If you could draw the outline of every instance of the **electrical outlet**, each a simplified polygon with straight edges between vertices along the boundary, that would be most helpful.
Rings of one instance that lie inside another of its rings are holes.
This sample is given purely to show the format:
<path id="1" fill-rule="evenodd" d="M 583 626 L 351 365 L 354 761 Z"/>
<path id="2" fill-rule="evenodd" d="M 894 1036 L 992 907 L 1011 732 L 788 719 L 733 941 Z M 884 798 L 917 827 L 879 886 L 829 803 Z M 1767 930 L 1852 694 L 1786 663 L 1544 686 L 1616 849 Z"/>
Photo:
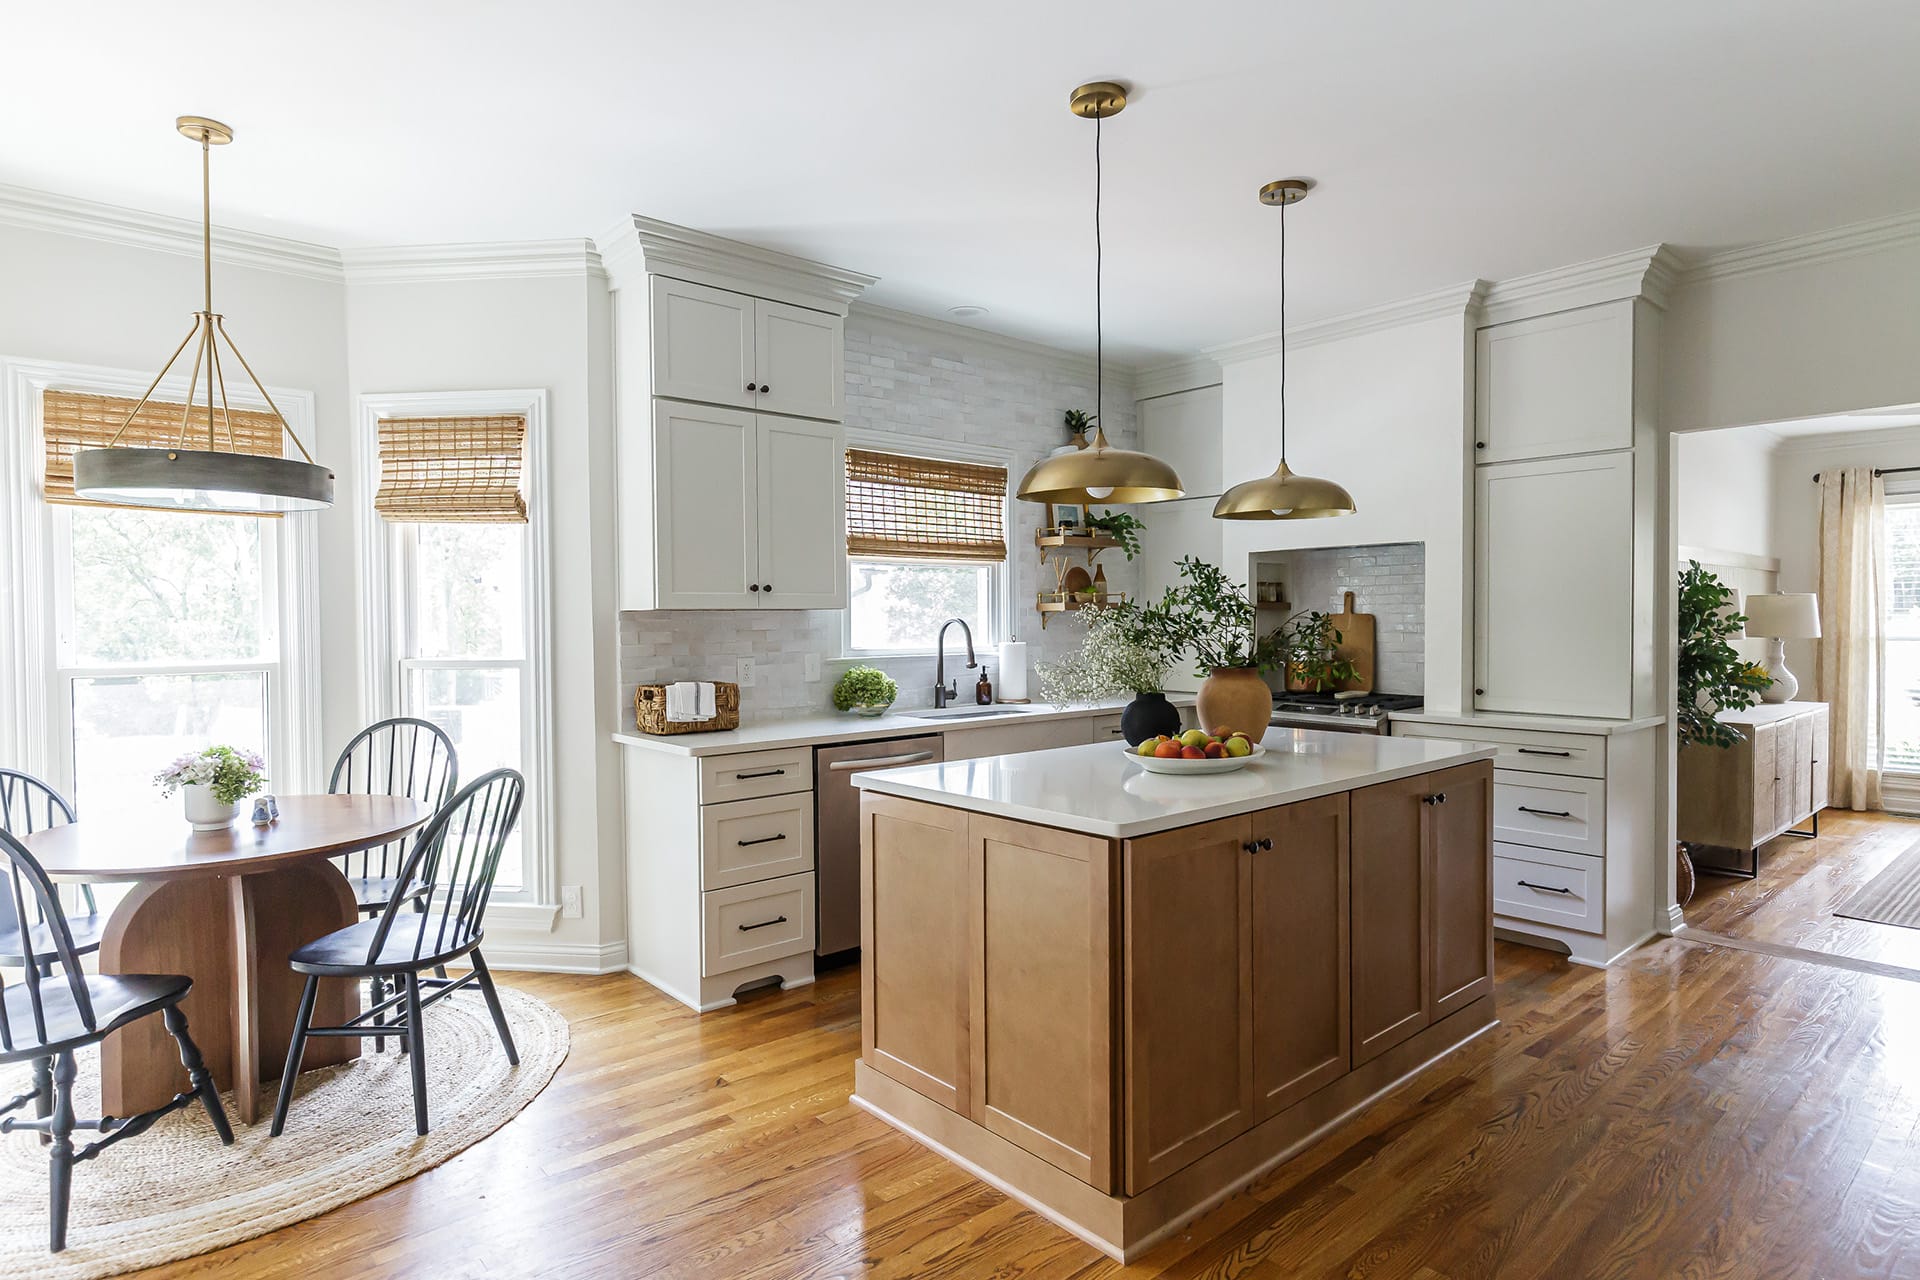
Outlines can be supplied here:
<path id="1" fill-rule="evenodd" d="M 821 659 L 818 653 L 809 652 L 804 655 L 803 662 L 803 670 L 804 680 L 808 682 L 818 682 L 821 678 Z"/>
<path id="2" fill-rule="evenodd" d="M 748 657 L 737 658 L 737 667 L 736 682 L 741 688 L 753 687 L 755 683 L 755 659 Z"/>
<path id="3" fill-rule="evenodd" d="M 563 885 L 561 889 L 562 905 L 561 913 L 564 918 L 575 919 L 583 918 L 583 910 L 582 891 L 579 885 Z"/>

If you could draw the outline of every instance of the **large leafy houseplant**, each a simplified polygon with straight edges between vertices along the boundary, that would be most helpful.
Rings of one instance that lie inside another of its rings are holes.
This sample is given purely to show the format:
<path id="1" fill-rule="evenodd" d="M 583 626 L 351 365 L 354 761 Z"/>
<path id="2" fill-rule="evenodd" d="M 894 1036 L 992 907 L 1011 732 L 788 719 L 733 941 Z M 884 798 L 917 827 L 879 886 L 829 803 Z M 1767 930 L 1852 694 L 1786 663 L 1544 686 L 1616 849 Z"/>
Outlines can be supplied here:
<path id="1" fill-rule="evenodd" d="M 1114 539 L 1127 560 L 1131 561 L 1140 552 L 1139 532 L 1145 529 L 1145 523 L 1128 512 L 1110 508 L 1097 514 L 1089 512 L 1086 518 L 1086 527 L 1091 531 L 1108 535 Z"/>
<path id="2" fill-rule="evenodd" d="M 1277 632 L 1261 636 L 1257 631 L 1255 607 L 1243 585 L 1234 583 L 1219 566 L 1188 556 L 1176 562 L 1181 584 L 1167 588 L 1161 600 L 1144 607 L 1156 628 L 1179 648 L 1191 649 L 1198 665 L 1195 674 L 1203 677 L 1218 669 L 1242 668 L 1262 672 L 1280 666 L 1284 660 Z"/>
<path id="3" fill-rule="evenodd" d="M 1763 671 L 1743 659 L 1729 641 L 1740 634 L 1747 619 L 1736 610 L 1734 592 L 1694 560 L 1679 574 L 1677 615 L 1679 646 L 1679 673 L 1677 697 L 1678 737 L 1681 746 L 1696 745 L 1727 749 L 1743 738 L 1739 731 L 1715 718 L 1720 711 L 1752 707 L 1772 681 Z"/>
<path id="4" fill-rule="evenodd" d="M 1307 610 L 1294 615 L 1279 629 L 1277 642 L 1280 647 L 1290 686 L 1303 685 L 1317 693 L 1355 681 L 1357 670 L 1351 660 L 1337 656 L 1336 650 L 1344 636 L 1334 625 L 1331 615 L 1318 611 Z"/>

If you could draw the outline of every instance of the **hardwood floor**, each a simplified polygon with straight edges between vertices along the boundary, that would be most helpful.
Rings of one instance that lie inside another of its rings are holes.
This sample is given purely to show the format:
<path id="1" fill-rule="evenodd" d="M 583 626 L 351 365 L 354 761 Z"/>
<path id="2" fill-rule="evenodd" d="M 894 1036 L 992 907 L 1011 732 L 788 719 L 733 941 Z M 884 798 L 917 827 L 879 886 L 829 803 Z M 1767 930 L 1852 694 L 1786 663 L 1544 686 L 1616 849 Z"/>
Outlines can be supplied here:
<path id="1" fill-rule="evenodd" d="M 1582 1278 L 1587 1277 L 1920 1277 L 1920 984 L 1675 939 L 1656 942 L 1610 972 L 1570 966 L 1549 953 L 1501 943 L 1496 957 L 1501 1024 L 1125 1270 L 847 1103 L 859 1041 L 857 971 L 829 972 L 816 985 L 698 1018 L 630 977 L 506 976 L 555 1005 L 573 1022 L 574 1050 L 553 1084 L 518 1120 L 443 1167 L 315 1220 L 224 1251 L 141 1274 L 153 1277 L 514 1276 L 726 1278 L 929 1277 L 1239 1277 Z"/>
<path id="2" fill-rule="evenodd" d="M 1807 949 L 1920 971 L 1920 930 L 1834 916 L 1831 912 L 1920 839 L 1920 818 L 1830 809 L 1822 812 L 1818 839 L 1780 836 L 1760 849 L 1757 879 L 1748 880 L 1702 874 L 1694 900 L 1684 909 L 1688 926 L 1737 939 Z"/>

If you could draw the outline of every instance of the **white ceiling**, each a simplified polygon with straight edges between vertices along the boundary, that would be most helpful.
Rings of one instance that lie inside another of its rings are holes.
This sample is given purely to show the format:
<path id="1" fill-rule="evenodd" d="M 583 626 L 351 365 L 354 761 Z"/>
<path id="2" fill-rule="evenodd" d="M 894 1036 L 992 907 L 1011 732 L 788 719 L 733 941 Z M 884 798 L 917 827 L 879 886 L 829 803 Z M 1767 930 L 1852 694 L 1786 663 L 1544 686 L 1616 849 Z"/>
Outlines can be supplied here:
<path id="1" fill-rule="evenodd" d="M 119 1 L 6 6 L 0 181 L 197 217 L 196 157 L 170 124 L 182 112 L 224 118 L 240 137 L 215 159 L 216 219 L 228 225 L 342 246 L 594 236 L 630 210 L 880 275 L 873 301 L 937 316 L 958 303 L 989 307 L 981 326 L 1075 348 L 1091 347 L 1091 126 L 1065 111 L 1069 88 L 1094 77 L 1129 80 L 1134 102 L 1106 128 L 1109 351 L 1139 360 L 1272 331 L 1276 213 L 1253 199 L 1264 180 L 1305 173 L 1320 187 L 1290 218 L 1294 320 L 1313 320 L 1468 279 L 1509 277 L 1658 241 L 1702 249 L 1775 238 L 1920 207 L 1920 7 L 1909 0 L 1745 0 L 1744 4 L 1551 0 L 1224 0 L 914 4 L 893 0 L 731 0 L 721 3 L 596 0 L 344 0 L 302 5 L 210 0 L 188 7 Z"/>

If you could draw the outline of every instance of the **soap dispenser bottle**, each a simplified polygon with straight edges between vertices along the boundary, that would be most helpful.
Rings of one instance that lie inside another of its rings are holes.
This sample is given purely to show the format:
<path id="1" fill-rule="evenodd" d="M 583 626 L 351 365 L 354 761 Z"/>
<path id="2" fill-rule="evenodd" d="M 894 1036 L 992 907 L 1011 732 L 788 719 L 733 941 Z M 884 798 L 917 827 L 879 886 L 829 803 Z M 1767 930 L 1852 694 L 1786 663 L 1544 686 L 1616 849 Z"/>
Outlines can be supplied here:
<path id="1" fill-rule="evenodd" d="M 976 684 L 975 692 L 976 704 L 988 707 L 994 703 L 994 691 L 989 677 L 988 668 L 983 665 L 980 677 Z"/>

